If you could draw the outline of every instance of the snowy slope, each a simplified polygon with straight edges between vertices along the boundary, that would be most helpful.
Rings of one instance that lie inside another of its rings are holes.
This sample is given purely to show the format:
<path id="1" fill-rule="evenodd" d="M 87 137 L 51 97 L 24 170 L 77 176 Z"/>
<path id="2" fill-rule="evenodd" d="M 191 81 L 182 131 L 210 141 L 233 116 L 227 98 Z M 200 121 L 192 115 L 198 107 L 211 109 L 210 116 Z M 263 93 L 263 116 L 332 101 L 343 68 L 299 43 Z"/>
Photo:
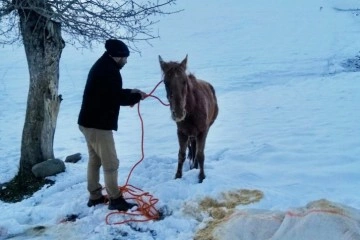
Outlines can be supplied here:
<path id="1" fill-rule="evenodd" d="M 237 210 L 263 209 L 269 211 L 281 212 L 306 206 L 309 202 L 325 199 L 360 210 L 360 137 L 360 87 L 359 74 L 343 67 L 346 60 L 355 58 L 359 51 L 360 19 L 350 11 L 338 11 L 333 8 L 359 8 L 356 0 L 315 0 L 291 1 L 280 0 L 268 1 L 262 0 L 246 1 L 230 0 L 223 2 L 182 0 L 177 4 L 184 12 L 164 17 L 158 26 L 161 38 L 151 42 L 153 46 L 140 42 L 141 55 L 133 52 L 122 72 L 125 87 L 134 87 L 150 92 L 161 79 L 158 54 L 165 60 L 182 60 L 188 53 L 188 70 L 213 84 L 217 93 L 220 109 L 219 117 L 210 131 L 206 148 L 205 172 L 207 177 L 201 185 L 197 183 L 197 172 L 185 165 L 183 179 L 173 180 L 177 164 L 177 150 L 176 128 L 170 117 L 169 109 L 153 99 L 147 99 L 140 104 L 145 130 L 145 159 L 134 171 L 130 179 L 131 184 L 149 192 L 159 199 L 157 208 L 164 210 L 167 216 L 162 221 L 117 225 L 106 225 L 105 218 L 109 211 L 106 206 L 87 208 L 86 176 L 87 156 L 86 145 L 76 123 L 88 70 L 105 49 L 101 45 L 92 50 L 77 50 L 70 46 L 65 47 L 61 60 L 60 91 L 63 97 L 57 125 L 54 148 L 56 157 L 64 160 L 68 155 L 79 152 L 84 156 L 77 164 L 66 163 L 66 171 L 54 177 L 55 185 L 41 190 L 28 199 L 12 204 L 0 202 L 0 239 L 126 239 L 192 239 L 212 218 L 207 211 L 199 211 L 199 204 L 206 197 L 221 199 L 222 193 L 244 189 L 259 191 L 263 194 L 261 198 L 246 205 L 239 202 Z M 22 47 L 8 46 L 0 49 L 0 142 L 0 183 L 10 180 L 17 173 L 20 151 L 20 144 L 26 104 L 28 72 Z M 121 108 L 118 131 L 114 134 L 120 162 L 119 184 L 124 184 L 132 166 L 140 159 L 140 122 L 135 108 Z M 73 223 L 58 223 L 70 213 L 80 217 Z M 165 100 L 164 88 L 161 84 L 154 94 Z"/>

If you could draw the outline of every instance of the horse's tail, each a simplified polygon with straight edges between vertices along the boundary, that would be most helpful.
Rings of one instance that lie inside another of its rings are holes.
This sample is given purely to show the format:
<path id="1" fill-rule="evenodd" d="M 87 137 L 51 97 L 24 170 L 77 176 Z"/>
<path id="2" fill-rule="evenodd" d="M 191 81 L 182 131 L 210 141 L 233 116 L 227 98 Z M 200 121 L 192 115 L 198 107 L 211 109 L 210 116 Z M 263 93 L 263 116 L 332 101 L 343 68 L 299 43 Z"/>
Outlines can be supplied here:
<path id="1" fill-rule="evenodd" d="M 196 150 L 196 142 L 194 137 L 190 137 L 188 143 L 188 156 L 187 156 L 190 161 L 193 162 L 195 158 Z"/>

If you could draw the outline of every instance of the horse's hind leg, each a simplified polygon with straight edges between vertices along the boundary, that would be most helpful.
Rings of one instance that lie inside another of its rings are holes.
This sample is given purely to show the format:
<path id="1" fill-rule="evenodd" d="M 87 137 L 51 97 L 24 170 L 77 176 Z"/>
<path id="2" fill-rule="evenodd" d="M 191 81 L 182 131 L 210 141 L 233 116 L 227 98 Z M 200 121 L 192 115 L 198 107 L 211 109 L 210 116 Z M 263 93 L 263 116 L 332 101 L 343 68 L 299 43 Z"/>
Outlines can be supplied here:
<path id="1" fill-rule="evenodd" d="M 197 170 L 198 166 L 198 162 L 195 157 L 196 155 L 196 141 L 195 137 L 189 137 L 188 142 L 188 158 L 190 162 L 190 169 L 196 168 Z"/>
<path id="2" fill-rule="evenodd" d="M 181 178 L 182 176 L 182 172 L 183 164 L 185 160 L 186 156 L 186 152 L 188 137 L 179 131 L 177 131 L 179 145 L 178 160 L 178 165 L 176 173 L 175 178 Z"/>
<path id="3" fill-rule="evenodd" d="M 196 152 L 195 161 L 198 162 L 199 166 L 199 174 L 198 179 L 199 177 L 199 183 L 203 183 L 201 182 L 205 179 L 204 166 L 205 157 L 204 152 L 205 145 L 207 134 L 207 132 L 205 132 L 200 134 L 197 136 L 197 140 L 196 147 L 197 145 Z"/>

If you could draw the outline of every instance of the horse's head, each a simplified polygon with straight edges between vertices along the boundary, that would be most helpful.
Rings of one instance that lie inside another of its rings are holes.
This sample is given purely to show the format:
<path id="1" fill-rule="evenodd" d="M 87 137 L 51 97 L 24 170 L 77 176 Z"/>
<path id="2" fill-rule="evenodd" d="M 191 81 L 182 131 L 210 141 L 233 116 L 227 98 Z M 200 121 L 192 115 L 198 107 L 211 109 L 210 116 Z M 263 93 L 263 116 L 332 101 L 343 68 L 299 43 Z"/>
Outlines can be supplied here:
<path id="1" fill-rule="evenodd" d="M 181 63 L 169 61 L 171 62 L 164 62 L 159 55 L 159 60 L 160 64 L 163 74 L 164 78 L 164 82 L 168 100 L 170 104 L 171 115 L 173 120 L 177 122 L 183 121 L 186 116 L 186 98 L 188 91 L 188 77 L 186 73 L 187 55 Z"/>

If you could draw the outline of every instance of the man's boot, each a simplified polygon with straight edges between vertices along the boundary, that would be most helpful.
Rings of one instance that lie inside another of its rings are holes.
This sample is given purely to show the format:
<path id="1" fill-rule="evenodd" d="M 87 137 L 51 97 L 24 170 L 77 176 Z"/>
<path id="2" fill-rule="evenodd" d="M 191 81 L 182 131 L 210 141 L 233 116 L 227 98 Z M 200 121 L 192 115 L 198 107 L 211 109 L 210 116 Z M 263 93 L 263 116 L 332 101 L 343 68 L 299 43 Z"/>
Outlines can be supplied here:
<path id="1" fill-rule="evenodd" d="M 135 206 L 137 206 L 137 204 L 129 203 L 121 196 L 118 198 L 114 199 L 110 199 L 108 207 L 109 210 L 111 210 L 126 211 L 134 207 Z"/>

